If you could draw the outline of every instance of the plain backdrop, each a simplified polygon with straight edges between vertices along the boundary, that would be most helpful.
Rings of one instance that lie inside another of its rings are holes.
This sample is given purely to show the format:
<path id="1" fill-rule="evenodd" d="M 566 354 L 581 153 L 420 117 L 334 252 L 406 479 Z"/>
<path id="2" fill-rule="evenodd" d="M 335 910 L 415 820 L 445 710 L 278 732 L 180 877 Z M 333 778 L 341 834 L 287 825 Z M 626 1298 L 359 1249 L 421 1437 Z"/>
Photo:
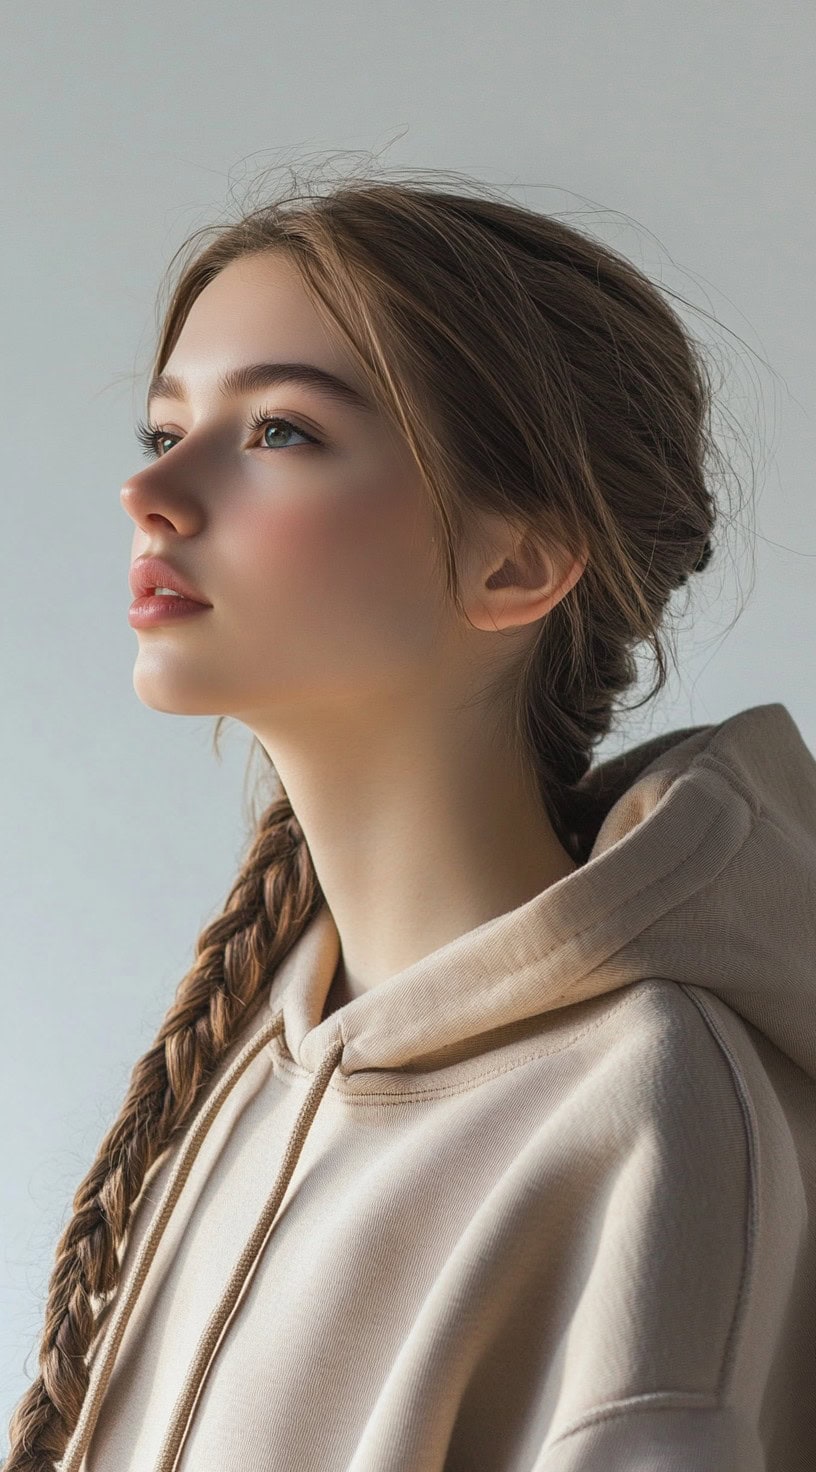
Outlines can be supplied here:
<path id="1" fill-rule="evenodd" d="M 664 696 L 601 747 L 601 756 L 670 726 L 714 722 L 755 703 L 783 701 L 816 751 L 816 527 L 814 523 L 814 89 L 816 11 L 802 0 L 503 0 L 503 4 L 367 0 L 165 5 L 5 0 L 0 23 L 2 150 L 2 704 L 2 1035 L 0 1167 L 0 1446 L 12 1408 L 32 1376 L 56 1239 L 70 1216 L 72 1196 L 121 1104 L 133 1064 L 152 1042 L 202 928 L 222 907 L 247 841 L 243 786 L 250 733 L 227 722 L 222 763 L 211 754 L 212 719 L 175 717 L 143 707 L 131 685 L 138 636 L 127 621 L 131 523 L 118 501 L 121 485 L 142 462 L 133 434 L 153 347 L 157 291 L 173 250 L 199 225 L 222 221 L 263 170 L 272 188 L 285 170 L 356 169 L 454 169 L 595 232 L 695 307 L 681 314 L 715 356 L 722 383 L 723 445 L 741 481 L 742 509 L 678 623 L 678 670 Z"/>

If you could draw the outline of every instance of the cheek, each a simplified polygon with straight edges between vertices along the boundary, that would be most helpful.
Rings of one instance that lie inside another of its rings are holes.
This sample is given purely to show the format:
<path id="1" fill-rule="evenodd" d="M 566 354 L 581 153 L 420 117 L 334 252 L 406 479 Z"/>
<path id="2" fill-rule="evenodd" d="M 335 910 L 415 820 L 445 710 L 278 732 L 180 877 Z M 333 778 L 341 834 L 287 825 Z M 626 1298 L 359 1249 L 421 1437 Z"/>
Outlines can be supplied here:
<path id="1" fill-rule="evenodd" d="M 317 495 L 280 498 L 276 504 L 233 506 L 217 538 L 225 551 L 231 539 L 228 604 L 231 633 L 254 666 L 274 667 L 278 677 L 344 693 L 395 689 L 425 670 L 440 644 L 441 609 L 432 559 L 431 528 L 427 511 L 410 482 L 400 486 L 393 477 L 322 488 Z"/>
<path id="2" fill-rule="evenodd" d="M 231 517 L 230 533 L 241 546 L 240 558 L 255 593 L 281 609 L 323 608 L 336 620 L 403 620 L 407 612 L 416 617 L 418 604 L 428 609 L 431 572 L 430 528 L 414 496 L 376 487 L 281 503 L 274 507 L 248 507 Z"/>

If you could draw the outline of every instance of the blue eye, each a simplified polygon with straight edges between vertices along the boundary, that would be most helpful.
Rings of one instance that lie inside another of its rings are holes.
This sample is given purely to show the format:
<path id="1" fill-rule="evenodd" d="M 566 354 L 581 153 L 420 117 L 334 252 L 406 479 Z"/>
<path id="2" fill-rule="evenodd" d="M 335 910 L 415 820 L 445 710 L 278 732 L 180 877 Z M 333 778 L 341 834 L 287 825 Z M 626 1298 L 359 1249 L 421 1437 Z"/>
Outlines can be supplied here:
<path id="1" fill-rule="evenodd" d="M 146 455 L 150 458 L 162 458 L 166 451 L 159 450 L 159 446 L 168 440 L 177 440 L 181 437 L 164 431 L 158 426 L 139 420 L 135 428 L 136 437 L 143 446 Z M 269 415 L 265 413 L 259 413 L 251 418 L 246 425 L 246 429 L 260 429 L 266 426 L 282 426 L 287 430 L 299 435 L 308 443 L 319 444 L 317 438 L 304 431 L 287 419 Z M 296 447 L 285 443 L 276 445 L 267 443 L 261 447 L 267 449 Z"/>

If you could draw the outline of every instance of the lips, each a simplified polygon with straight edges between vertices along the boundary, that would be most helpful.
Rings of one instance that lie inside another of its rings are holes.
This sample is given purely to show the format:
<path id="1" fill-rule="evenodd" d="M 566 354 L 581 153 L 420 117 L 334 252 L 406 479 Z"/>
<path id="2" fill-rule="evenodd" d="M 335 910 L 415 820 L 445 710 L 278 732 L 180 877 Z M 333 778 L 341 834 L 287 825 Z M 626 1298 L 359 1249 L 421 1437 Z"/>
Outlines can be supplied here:
<path id="1" fill-rule="evenodd" d="M 136 598 L 152 593 L 156 587 L 165 587 L 192 601 L 207 607 L 212 606 L 207 599 L 170 564 L 163 559 L 153 556 L 138 558 L 131 566 L 129 576 L 129 583 L 131 591 Z"/>

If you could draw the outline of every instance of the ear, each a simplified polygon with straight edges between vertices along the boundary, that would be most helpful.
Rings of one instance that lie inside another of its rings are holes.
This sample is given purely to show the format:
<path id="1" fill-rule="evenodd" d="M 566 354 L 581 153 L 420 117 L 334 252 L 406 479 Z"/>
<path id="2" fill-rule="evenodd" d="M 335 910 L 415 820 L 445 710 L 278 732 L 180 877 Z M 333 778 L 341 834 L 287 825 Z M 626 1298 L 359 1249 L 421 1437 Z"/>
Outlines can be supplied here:
<path id="1" fill-rule="evenodd" d="M 478 540 L 474 540 L 466 566 L 463 591 L 469 618 L 474 626 L 487 631 L 519 628 L 543 617 L 566 595 L 582 575 L 588 559 L 587 553 L 574 557 L 555 544 L 508 524 L 505 518 L 495 515 L 482 518 L 482 527 Z"/>

